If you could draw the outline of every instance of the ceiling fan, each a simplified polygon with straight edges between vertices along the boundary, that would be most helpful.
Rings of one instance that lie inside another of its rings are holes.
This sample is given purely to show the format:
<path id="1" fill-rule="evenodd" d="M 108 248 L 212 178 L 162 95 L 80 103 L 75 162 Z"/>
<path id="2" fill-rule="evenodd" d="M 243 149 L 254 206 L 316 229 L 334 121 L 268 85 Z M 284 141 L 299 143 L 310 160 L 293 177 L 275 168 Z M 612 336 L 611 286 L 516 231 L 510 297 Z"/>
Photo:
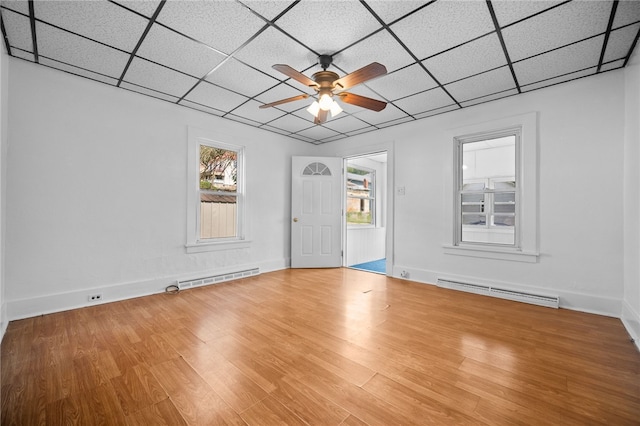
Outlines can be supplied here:
<path id="1" fill-rule="evenodd" d="M 323 70 L 315 73 L 309 78 L 288 65 L 278 64 L 271 66 L 276 70 L 301 83 L 316 90 L 318 94 L 318 101 L 314 101 L 307 110 L 315 117 L 314 124 L 321 124 L 325 122 L 330 111 L 333 118 L 342 111 L 342 107 L 333 99 L 335 95 L 343 102 L 375 111 L 382 111 L 386 106 L 386 102 L 355 94 L 342 91 L 375 78 L 387 74 L 386 67 L 380 63 L 374 62 L 340 78 L 335 72 L 327 71 L 333 60 L 332 55 L 321 55 L 318 59 Z M 290 102 L 308 98 L 307 93 L 259 106 L 262 109 L 267 108 Z"/>

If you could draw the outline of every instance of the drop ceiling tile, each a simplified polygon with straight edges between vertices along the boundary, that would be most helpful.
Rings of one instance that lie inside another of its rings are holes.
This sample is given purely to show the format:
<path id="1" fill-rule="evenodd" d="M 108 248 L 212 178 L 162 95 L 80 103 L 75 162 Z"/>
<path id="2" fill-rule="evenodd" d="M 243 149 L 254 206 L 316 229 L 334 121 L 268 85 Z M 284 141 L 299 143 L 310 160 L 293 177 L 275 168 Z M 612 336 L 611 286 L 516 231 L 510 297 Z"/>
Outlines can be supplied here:
<path id="1" fill-rule="evenodd" d="M 310 128 L 309 128 L 299 132 L 296 134 L 298 135 L 310 138 L 316 140 L 320 140 L 328 138 L 337 136 L 337 132 L 328 128 L 321 126 L 315 126 Z"/>
<path id="2" fill-rule="evenodd" d="M 269 103 L 303 94 L 301 91 L 297 90 L 292 87 L 282 83 L 256 97 L 256 99 L 262 103 Z M 305 108 L 313 101 L 309 98 L 278 105 L 276 108 L 282 110 L 289 112 L 297 110 L 301 108 Z"/>
<path id="3" fill-rule="evenodd" d="M 249 97 L 255 96 L 275 86 L 279 81 L 274 78 L 253 69 L 232 58 L 223 64 L 211 74 L 206 79 L 215 84 Z"/>
<path id="4" fill-rule="evenodd" d="M 369 126 L 369 127 L 356 130 L 348 133 L 347 136 L 353 136 L 366 133 L 377 130 L 377 128 L 372 126 Z"/>
<path id="5" fill-rule="evenodd" d="M 494 33 L 477 40 L 423 61 L 424 65 L 435 77 L 440 83 L 445 84 L 466 77 L 508 64 L 498 36 Z"/>
<path id="6" fill-rule="evenodd" d="M 311 120 L 305 120 L 296 116 L 291 114 L 288 114 L 269 123 L 269 126 L 274 127 L 293 133 L 297 132 L 315 125 L 313 123 Z"/>
<path id="7" fill-rule="evenodd" d="M 534 0 L 522 0 L 518 1 L 508 0 L 493 0 L 492 3 L 499 25 L 503 27 L 547 9 L 561 3 L 565 0 L 558 1 L 544 0 L 546 1 Z"/>
<path id="8" fill-rule="evenodd" d="M 326 138 L 321 140 L 320 142 L 324 144 L 325 143 L 333 142 L 344 139 L 348 136 L 338 134 L 332 137 Z"/>
<path id="9" fill-rule="evenodd" d="M 227 1 L 210 1 L 195 0 L 191 1 L 167 1 L 158 17 L 157 21 L 227 54 L 231 53 L 244 43 L 266 24 L 263 21 L 237 2 Z"/>
<path id="10" fill-rule="evenodd" d="M 522 93 L 550 86 L 594 74 L 596 73 L 597 67 L 593 67 L 576 72 L 567 74 L 541 81 L 526 85 L 521 87 Z"/>
<path id="11" fill-rule="evenodd" d="M 574 1 L 558 7 L 549 12 L 543 13 L 525 21 L 504 29 L 502 32 L 511 60 L 516 61 L 572 43 L 603 32 L 606 30 L 611 9 L 611 2 L 595 1 Z"/>
<path id="12" fill-rule="evenodd" d="M 374 11 L 385 23 L 389 24 L 413 11 L 427 3 L 429 1 L 411 1 L 407 0 L 399 1 L 376 0 L 372 1 L 367 1 L 368 4 Z"/>
<path id="13" fill-rule="evenodd" d="M 381 27 L 378 22 L 360 2 L 332 1 L 306 1 L 296 5 L 290 11 L 277 21 L 278 26 L 311 49 L 321 54 L 331 54 L 361 39 Z"/>
<path id="14" fill-rule="evenodd" d="M 423 112 L 450 105 L 455 103 L 453 99 L 443 90 L 440 88 L 434 88 L 434 89 L 411 96 L 402 99 L 394 102 L 394 104 L 411 115 L 416 115 Z"/>
<path id="15" fill-rule="evenodd" d="M 228 111 L 234 109 L 243 103 L 247 101 L 246 97 L 209 83 L 205 81 L 203 81 L 194 88 L 184 99 L 190 101 L 219 110 L 224 110 Z"/>
<path id="16" fill-rule="evenodd" d="M 491 101 L 515 95 L 519 94 L 518 93 L 517 89 L 511 89 L 507 90 L 487 96 L 480 97 L 469 101 L 461 102 L 461 107 L 468 107 L 474 105 Z"/>
<path id="17" fill-rule="evenodd" d="M 186 73 L 197 78 L 203 77 L 227 57 L 216 52 L 202 44 L 193 41 L 162 26 L 154 24 L 139 49 L 137 55 L 166 66 Z"/>
<path id="18" fill-rule="evenodd" d="M 31 62 L 35 62 L 35 59 L 33 53 L 17 49 L 12 49 L 12 56 L 15 57 L 27 60 Z"/>
<path id="19" fill-rule="evenodd" d="M 29 19 L 19 14 L 6 10 L 2 10 L 2 18 L 10 45 L 29 52 L 33 52 L 33 45 Z"/>
<path id="20" fill-rule="evenodd" d="M 288 135 L 291 133 L 288 131 L 286 131 L 278 128 L 272 127 L 268 125 L 265 125 L 260 127 L 262 129 L 267 130 L 271 132 L 276 133 L 283 135 Z"/>
<path id="21" fill-rule="evenodd" d="M 37 22 L 36 29 L 38 40 L 38 53 L 43 56 L 75 66 L 115 78 L 119 78 L 129 59 L 129 55 L 117 50 L 58 29 L 48 25 Z"/>
<path id="22" fill-rule="evenodd" d="M 511 73 L 509 67 L 505 66 L 504 67 L 446 85 L 445 87 L 458 102 L 466 101 L 480 97 L 489 95 L 517 87 Z"/>
<path id="23" fill-rule="evenodd" d="M 378 112 L 362 108 L 357 112 L 354 116 L 370 124 L 375 125 L 386 122 L 402 118 L 407 116 L 406 114 L 392 104 L 388 104 L 383 110 Z"/>
<path id="24" fill-rule="evenodd" d="M 243 0 L 243 3 L 255 12 L 259 14 L 264 18 L 270 20 L 274 19 L 278 15 L 293 3 L 293 1 L 287 0 L 270 1 L 262 0 Z"/>
<path id="25" fill-rule="evenodd" d="M 365 84 L 387 99 L 392 100 L 401 98 L 417 92 L 426 90 L 437 86 L 437 83 L 417 64 L 416 64 L 379 78 Z"/>
<path id="26" fill-rule="evenodd" d="M 260 109 L 259 106 L 263 104 L 254 100 L 249 100 L 249 101 L 232 110 L 232 114 L 263 123 L 269 122 L 284 115 L 284 112 L 275 108 Z"/>
<path id="27" fill-rule="evenodd" d="M 29 15 L 29 8 L 27 0 L 0 0 L 0 5 L 5 8 L 8 8 L 15 11 L 20 12 L 26 15 Z M 4 11 L 3 16 L 4 18 Z"/>
<path id="28" fill-rule="evenodd" d="M 624 25 L 640 21 L 640 1 L 634 0 L 625 0 L 617 2 L 618 4 L 612 28 L 618 28 Z"/>
<path id="29" fill-rule="evenodd" d="M 156 91 L 135 85 L 129 83 L 123 82 L 120 87 L 124 88 L 124 89 L 136 92 L 141 94 L 175 103 L 179 100 L 177 97 L 158 92 Z"/>
<path id="30" fill-rule="evenodd" d="M 594 38 L 543 54 L 514 64 L 514 68 L 518 81 L 521 86 L 576 71 L 593 66 L 597 66 L 603 42 L 604 36 L 600 36 Z"/>
<path id="31" fill-rule="evenodd" d="M 342 117 L 339 116 L 333 119 L 324 124 L 324 126 L 341 133 L 345 133 L 354 131 L 365 127 L 369 127 L 369 124 L 366 123 L 359 119 L 354 116 L 349 115 L 345 115 Z"/>
<path id="32" fill-rule="evenodd" d="M 381 31 L 334 56 L 334 63 L 341 69 L 350 73 L 373 62 L 378 62 L 386 66 L 388 72 L 391 72 L 415 62 L 402 46 L 393 38 L 387 30 Z"/>
<path id="33" fill-rule="evenodd" d="M 412 121 L 416 120 L 412 117 L 405 117 L 389 121 L 387 122 L 376 124 L 377 127 L 382 128 L 390 127 Z"/>
<path id="34" fill-rule="evenodd" d="M 395 32 L 413 53 L 421 60 L 467 41 L 496 30 L 485 2 L 475 1 L 464 2 L 463 8 L 460 2 L 448 1 L 438 1 L 426 7 L 391 26 L 391 30 Z"/>
<path id="35" fill-rule="evenodd" d="M 122 7 L 106 1 L 39 1 L 34 3 L 35 17 L 41 20 L 120 49 L 131 52 L 137 44 L 147 25 L 148 20 L 128 11 Z"/>
<path id="36" fill-rule="evenodd" d="M 273 28 L 268 28 L 237 53 L 235 57 L 240 60 L 271 75 L 280 80 L 286 80 L 288 77 L 271 67 L 275 64 L 286 64 L 301 72 L 310 66 L 317 63 L 317 56 L 312 52 L 294 40 Z M 301 88 L 305 87 L 295 81 Z"/>
<path id="37" fill-rule="evenodd" d="M 620 68 L 624 65 L 625 59 L 620 59 L 622 60 L 613 61 L 608 63 L 604 63 L 601 68 L 601 72 L 603 72 Z"/>
<path id="38" fill-rule="evenodd" d="M 454 104 L 449 106 L 435 109 L 415 116 L 416 119 L 420 119 L 452 111 L 460 109 L 461 108 Z"/>
<path id="39" fill-rule="evenodd" d="M 90 71 L 75 67 L 56 61 L 51 60 L 45 57 L 39 56 L 39 63 L 43 65 L 73 74 L 84 77 L 114 86 L 118 83 L 118 79 L 106 76 Z"/>
<path id="40" fill-rule="evenodd" d="M 197 110 L 210 114 L 218 116 L 222 116 L 226 113 L 225 112 L 212 108 L 207 107 L 203 105 L 189 101 L 184 100 L 180 102 L 180 105 L 188 107 Z"/>
<path id="41" fill-rule="evenodd" d="M 631 47 L 640 28 L 640 24 L 636 24 L 611 32 L 610 34 L 607 45 L 604 58 L 604 62 L 608 62 L 614 60 L 624 58 L 628 55 Z"/>
<path id="42" fill-rule="evenodd" d="M 223 117 L 237 122 L 243 123 L 254 127 L 258 127 L 262 124 L 261 123 L 239 116 L 232 114 L 227 114 Z"/>
<path id="43" fill-rule="evenodd" d="M 128 8 L 136 11 L 149 18 L 151 18 L 157 9 L 158 5 L 160 4 L 160 0 L 118 0 L 116 2 Z"/>
<path id="44" fill-rule="evenodd" d="M 170 95 L 178 97 L 181 97 L 196 84 L 198 80 L 180 73 L 142 59 L 136 57 L 133 60 L 127 72 L 124 77 L 125 81 Z"/>

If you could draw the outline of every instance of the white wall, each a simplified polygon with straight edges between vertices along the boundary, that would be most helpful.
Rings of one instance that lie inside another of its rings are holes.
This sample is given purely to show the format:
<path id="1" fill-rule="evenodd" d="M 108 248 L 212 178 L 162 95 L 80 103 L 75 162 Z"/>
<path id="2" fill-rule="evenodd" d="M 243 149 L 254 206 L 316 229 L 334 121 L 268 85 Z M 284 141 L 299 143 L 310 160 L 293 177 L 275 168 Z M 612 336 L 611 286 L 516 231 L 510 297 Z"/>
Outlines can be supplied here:
<path id="1" fill-rule="evenodd" d="M 310 155 L 315 146 L 285 137 L 18 60 L 9 58 L 9 69 L 13 77 L 9 89 L 9 109 L 6 230 L 6 297 L 10 319 L 86 305 L 89 294 L 102 293 L 106 301 L 159 292 L 177 279 L 233 271 L 240 268 L 258 266 L 263 272 L 289 266 L 290 246 L 290 180 L 292 155 Z M 219 136 L 220 141 L 246 146 L 246 189 L 248 196 L 247 220 L 252 242 L 250 248 L 191 254 L 186 254 L 187 125 L 200 128 Z"/>
<path id="2" fill-rule="evenodd" d="M 7 131 L 7 120 L 8 110 L 7 106 L 8 94 L 8 56 L 3 47 L 0 52 L 0 341 L 2 340 L 8 324 L 8 318 L 6 306 L 5 289 L 5 260 L 6 208 L 6 185 Z"/>
<path id="3" fill-rule="evenodd" d="M 393 276 L 399 276 L 401 270 L 408 270 L 410 279 L 434 284 L 439 276 L 460 277 L 482 283 L 502 283 L 514 289 L 536 291 L 559 295 L 563 307 L 620 316 L 623 293 L 623 207 L 624 97 L 624 71 L 616 71 L 549 88 L 338 141 L 322 148 L 327 152 L 342 150 L 356 151 L 360 147 L 385 143 L 394 145 L 394 186 L 405 187 L 405 196 L 394 195 Z M 451 236 L 446 234 L 445 194 L 453 189 L 444 186 L 452 170 L 452 142 L 446 136 L 448 130 L 491 121 L 529 112 L 539 112 L 539 259 L 536 264 L 444 254 L 443 244 L 451 244 Z"/>
<path id="4" fill-rule="evenodd" d="M 622 319 L 640 350 L 640 189 L 640 55 L 636 52 L 625 69 L 625 129 L 624 160 L 624 294 Z"/>

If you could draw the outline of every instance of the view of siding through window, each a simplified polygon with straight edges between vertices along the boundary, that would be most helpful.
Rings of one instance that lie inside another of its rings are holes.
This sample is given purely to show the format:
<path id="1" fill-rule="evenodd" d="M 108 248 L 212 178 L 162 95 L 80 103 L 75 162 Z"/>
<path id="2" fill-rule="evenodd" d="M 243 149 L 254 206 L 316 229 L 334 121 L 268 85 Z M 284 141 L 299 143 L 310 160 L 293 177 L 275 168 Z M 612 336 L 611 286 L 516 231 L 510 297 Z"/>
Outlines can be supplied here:
<path id="1" fill-rule="evenodd" d="M 346 216 L 348 225 L 374 225 L 375 187 L 375 171 L 350 166 L 347 169 L 347 211 Z"/>
<path id="2" fill-rule="evenodd" d="M 515 169 L 516 136 L 510 136 L 497 138 L 464 143 L 462 159 L 462 185 L 460 197 L 461 206 L 460 210 L 461 214 L 462 242 L 472 242 L 515 245 L 516 186 Z"/>
<path id="3" fill-rule="evenodd" d="M 237 236 L 237 162 L 238 154 L 234 151 L 206 145 L 200 145 L 200 239 L 227 238 Z"/>

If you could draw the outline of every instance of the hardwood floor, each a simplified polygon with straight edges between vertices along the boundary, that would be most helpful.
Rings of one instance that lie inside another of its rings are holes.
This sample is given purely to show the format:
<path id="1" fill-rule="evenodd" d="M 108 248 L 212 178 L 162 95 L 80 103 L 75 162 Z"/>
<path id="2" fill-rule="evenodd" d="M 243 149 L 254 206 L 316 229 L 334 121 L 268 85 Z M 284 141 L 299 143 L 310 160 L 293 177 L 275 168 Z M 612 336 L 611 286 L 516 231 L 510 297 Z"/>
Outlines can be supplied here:
<path id="1" fill-rule="evenodd" d="M 137 425 L 281 424 L 346 425 L 447 424 L 590 424 L 640 424 L 640 355 L 618 319 L 534 306 L 474 295 L 343 268 L 323 270 L 285 270 L 218 285 L 146 297 L 11 322 L 1 345 L 2 425 L 72 424 Z"/>

